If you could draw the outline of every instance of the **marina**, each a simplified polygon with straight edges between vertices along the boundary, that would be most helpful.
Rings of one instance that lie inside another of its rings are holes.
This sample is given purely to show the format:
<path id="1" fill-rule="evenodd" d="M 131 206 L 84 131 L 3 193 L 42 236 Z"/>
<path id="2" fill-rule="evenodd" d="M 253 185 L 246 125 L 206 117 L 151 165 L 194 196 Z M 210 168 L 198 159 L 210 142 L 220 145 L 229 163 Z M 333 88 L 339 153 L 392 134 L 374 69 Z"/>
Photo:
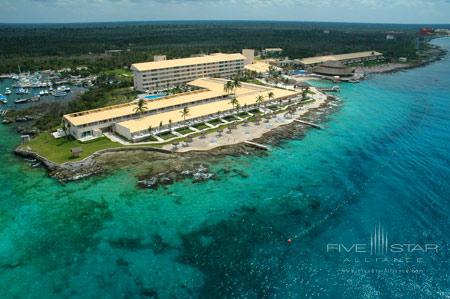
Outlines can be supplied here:
<path id="1" fill-rule="evenodd" d="M 85 91 L 86 89 L 80 81 L 76 81 L 78 85 L 74 84 L 74 81 L 70 80 L 58 80 L 47 75 L 25 74 L 19 75 L 2 75 L 0 78 L 0 104 L 9 108 L 22 109 L 38 103 L 69 101 Z"/>

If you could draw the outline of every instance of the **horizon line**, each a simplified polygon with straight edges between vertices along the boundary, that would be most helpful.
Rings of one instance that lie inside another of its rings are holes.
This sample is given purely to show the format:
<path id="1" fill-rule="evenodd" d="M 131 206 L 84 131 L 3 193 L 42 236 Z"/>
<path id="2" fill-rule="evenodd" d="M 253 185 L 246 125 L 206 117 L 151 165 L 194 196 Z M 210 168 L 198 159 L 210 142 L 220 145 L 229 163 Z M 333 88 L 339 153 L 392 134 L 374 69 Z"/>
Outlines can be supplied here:
<path id="1" fill-rule="evenodd" d="M 282 20 L 238 19 L 171 19 L 173 20 L 168 19 L 164 20 L 123 20 L 101 21 L 94 21 L 60 22 L 61 21 L 55 22 L 0 22 L 0 25 L 66 25 L 89 24 L 99 24 L 122 23 L 153 23 L 176 22 L 259 22 L 282 23 L 312 23 L 335 24 L 356 24 L 365 25 L 363 24 L 372 25 L 409 25 L 413 26 L 436 25 L 450 26 L 450 23 L 412 23 L 390 22 L 361 22 L 355 21 L 351 22 L 347 21 L 313 21 L 291 20 Z"/>

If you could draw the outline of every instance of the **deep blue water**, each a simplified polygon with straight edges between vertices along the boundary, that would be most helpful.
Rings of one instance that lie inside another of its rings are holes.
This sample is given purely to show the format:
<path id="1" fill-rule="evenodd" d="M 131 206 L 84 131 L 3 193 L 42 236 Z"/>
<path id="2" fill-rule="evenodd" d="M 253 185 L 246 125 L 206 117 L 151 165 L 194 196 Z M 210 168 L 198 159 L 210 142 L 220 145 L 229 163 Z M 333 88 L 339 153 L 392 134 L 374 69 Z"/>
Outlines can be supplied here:
<path id="1" fill-rule="evenodd" d="M 324 130 L 310 130 L 303 136 L 284 142 L 264 157 L 231 157 L 211 166 L 220 179 L 195 185 L 187 180 L 157 191 L 137 189 L 133 169 L 123 169 L 110 175 L 62 185 L 47 177 L 43 170 L 31 169 L 9 153 L 18 138 L 0 125 L 0 161 L 3 166 L 0 175 L 0 293 L 6 298 L 146 298 L 150 297 L 175 298 L 450 298 L 449 260 L 450 228 L 448 217 L 450 210 L 449 194 L 450 166 L 450 58 L 448 54 L 443 60 L 421 68 L 389 74 L 375 75 L 361 84 L 341 84 L 342 108 L 327 119 Z M 413 244 L 414 252 L 387 252 L 378 260 L 368 252 L 354 252 L 353 244 L 370 244 L 371 235 L 378 226 L 386 233 L 389 244 Z M 438 251 L 420 252 L 425 244 L 438 246 Z M 434 41 L 450 50 L 450 38 Z M 334 244 L 342 244 L 351 252 L 336 252 Z"/>

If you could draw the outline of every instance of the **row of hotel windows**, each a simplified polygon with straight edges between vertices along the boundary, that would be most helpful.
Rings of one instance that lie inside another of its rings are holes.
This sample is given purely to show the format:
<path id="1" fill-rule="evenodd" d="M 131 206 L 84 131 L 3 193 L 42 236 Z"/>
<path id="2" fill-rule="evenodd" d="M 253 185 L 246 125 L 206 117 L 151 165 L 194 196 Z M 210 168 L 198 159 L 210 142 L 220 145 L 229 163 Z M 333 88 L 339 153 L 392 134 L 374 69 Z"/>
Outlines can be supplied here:
<path id="1" fill-rule="evenodd" d="M 218 69 L 216 68 L 208 70 L 192 71 L 180 73 L 175 74 L 175 73 L 158 74 L 152 75 L 144 75 L 141 77 L 148 79 L 152 79 L 154 80 L 160 78 L 175 78 L 180 77 L 191 76 L 200 74 L 215 73 L 220 73 L 233 71 L 237 71 L 242 69 L 242 67 L 236 66 L 237 67 L 222 69 Z"/>
<path id="2" fill-rule="evenodd" d="M 170 83 L 174 84 L 175 83 L 180 82 L 178 83 L 191 81 L 196 79 L 199 78 L 199 74 L 196 74 L 192 75 L 188 75 L 181 77 L 171 77 L 151 78 L 142 80 L 143 84 Z M 229 70 L 229 71 L 218 73 L 207 73 L 201 74 L 207 76 L 205 75 L 216 77 L 225 77 L 230 76 L 236 73 L 237 70 Z"/>
<path id="3" fill-rule="evenodd" d="M 201 67 L 215 65 L 227 65 L 239 63 L 244 63 L 244 60 L 231 60 L 233 61 L 228 61 L 212 62 L 208 63 L 196 64 L 185 65 L 173 67 L 169 67 L 161 69 L 150 70 L 150 72 L 155 71 L 166 69 L 177 70 L 182 69 L 188 67 Z"/>
<path id="4" fill-rule="evenodd" d="M 206 73 L 225 72 L 233 70 L 241 70 L 244 68 L 240 66 L 235 66 L 235 67 L 223 69 L 221 68 L 205 69 L 193 71 L 189 71 L 177 73 L 170 72 L 164 73 L 155 74 L 147 75 L 142 75 L 142 78 L 153 78 L 174 77 L 179 77 L 189 75 L 193 75 Z"/>
<path id="5" fill-rule="evenodd" d="M 200 67 L 195 65 L 193 66 L 183 66 L 183 69 L 175 70 L 173 69 L 175 68 L 169 68 L 153 70 L 143 72 L 144 77 L 152 75 L 158 75 L 170 73 L 182 73 L 192 71 L 198 71 L 212 69 L 216 69 L 218 68 L 223 69 L 235 67 L 243 67 L 243 62 L 238 62 L 240 63 L 234 63 L 227 65 L 223 65 L 212 64 L 214 65 Z"/>
<path id="6" fill-rule="evenodd" d="M 215 68 L 215 69 L 206 70 L 194 71 L 180 73 L 174 74 L 176 73 L 157 74 L 153 75 L 144 75 L 141 77 L 146 78 L 154 78 L 152 79 L 159 78 L 179 77 L 181 77 L 191 75 L 195 75 L 199 74 L 217 72 L 226 72 L 243 69 L 240 67 L 233 67 L 235 68 L 219 69 Z"/>

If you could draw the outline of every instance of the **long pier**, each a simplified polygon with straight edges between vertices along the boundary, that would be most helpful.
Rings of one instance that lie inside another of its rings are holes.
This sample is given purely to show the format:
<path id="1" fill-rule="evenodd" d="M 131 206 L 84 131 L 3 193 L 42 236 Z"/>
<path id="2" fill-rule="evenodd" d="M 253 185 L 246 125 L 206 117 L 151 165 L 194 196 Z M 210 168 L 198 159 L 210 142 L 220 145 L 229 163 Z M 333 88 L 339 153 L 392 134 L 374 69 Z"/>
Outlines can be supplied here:
<path id="1" fill-rule="evenodd" d="M 322 127 L 320 125 L 306 121 L 298 119 L 293 120 L 299 123 L 307 125 L 318 129 L 322 129 Z"/>
<path id="2" fill-rule="evenodd" d="M 340 90 L 340 89 L 337 85 L 336 87 L 328 88 L 316 88 L 320 91 L 325 92 L 339 92 Z"/>
<path id="3" fill-rule="evenodd" d="M 259 149 L 265 150 L 269 150 L 269 147 L 266 146 L 255 142 L 249 141 L 244 141 L 245 144 L 252 146 Z"/>

